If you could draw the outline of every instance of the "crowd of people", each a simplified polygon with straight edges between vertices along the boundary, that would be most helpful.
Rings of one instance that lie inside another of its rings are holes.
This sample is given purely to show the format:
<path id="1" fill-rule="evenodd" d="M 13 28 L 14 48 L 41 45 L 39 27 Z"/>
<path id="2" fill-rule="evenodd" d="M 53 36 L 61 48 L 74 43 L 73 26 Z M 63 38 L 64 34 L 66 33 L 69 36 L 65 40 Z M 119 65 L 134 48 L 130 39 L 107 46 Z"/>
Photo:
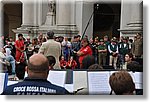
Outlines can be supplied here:
<path id="1" fill-rule="evenodd" d="M 23 34 L 18 34 L 18 40 L 14 41 L 13 41 L 12 37 L 6 38 L 1 37 L 1 42 L 4 42 L 4 46 L 2 47 L 0 55 L 1 59 L 0 61 L 3 65 L 3 71 L 7 70 L 11 74 L 19 76 L 20 80 L 24 78 L 25 66 L 27 65 L 28 61 L 28 60 L 33 54 L 40 53 L 47 57 L 49 56 L 53 56 L 56 60 L 56 64 L 54 65 L 53 69 L 87 69 L 93 64 L 97 64 L 102 67 L 107 66 L 111 66 L 115 69 L 127 69 L 137 71 L 141 71 L 143 70 L 142 66 L 143 62 L 142 63 L 143 55 L 143 40 L 141 34 L 137 33 L 138 34 L 134 37 L 134 41 L 128 37 L 120 37 L 120 39 L 115 37 L 113 37 L 109 41 L 109 37 L 107 35 L 100 39 L 98 37 L 92 38 L 89 41 L 87 36 L 82 39 L 80 35 L 76 35 L 71 39 L 72 38 L 62 37 L 55 37 L 53 31 L 49 31 L 45 36 L 41 33 L 36 37 L 32 39 L 29 38 L 31 37 L 24 38 Z M 135 66 L 137 68 L 132 68 Z M 127 67 L 130 66 L 132 67 Z"/>
<path id="2" fill-rule="evenodd" d="M 49 31 L 45 36 L 41 32 L 37 38 L 30 39 L 30 37 L 24 38 L 23 34 L 18 34 L 18 40 L 13 41 L 12 37 L 7 38 L 1 37 L 0 42 L 5 42 L 1 49 L 0 56 L 0 61 L 3 66 L 3 71 L 8 73 L 13 76 L 13 80 L 24 79 L 25 71 L 26 70 L 28 74 L 28 78 L 25 79 L 22 83 L 16 84 L 8 88 L 3 94 L 9 94 L 8 92 L 13 94 L 15 93 L 10 91 L 21 84 L 25 84 L 24 88 L 29 85 L 33 86 L 33 82 L 37 79 L 45 84 L 44 88 L 45 87 L 47 91 L 43 91 L 39 90 L 38 94 L 69 94 L 64 88 L 58 87 L 47 82 L 47 75 L 49 70 L 58 69 L 86 69 L 93 70 L 98 69 L 103 70 L 105 66 L 111 66 L 115 69 L 120 69 L 124 68 L 132 71 L 142 71 L 143 69 L 142 65 L 143 53 L 143 42 L 141 34 L 137 33 L 138 34 L 134 37 L 134 41 L 126 37 L 122 37 L 118 39 L 114 36 L 110 41 L 107 35 L 102 39 L 97 38 L 99 37 L 91 38 L 89 41 L 87 36 L 81 39 L 81 36 L 79 35 L 74 36 L 72 39 L 65 37 L 55 37 L 53 31 Z M 118 93 L 114 86 L 112 79 L 115 80 L 115 75 L 119 74 L 112 74 L 110 78 L 110 85 L 112 89 L 117 94 L 124 94 L 122 93 Z M 16 90 L 15 94 L 32 94 L 29 92 L 23 93 Z M 134 85 L 131 81 L 132 87 L 129 91 L 132 93 L 135 89 Z M 37 89 L 40 89 L 40 83 L 37 83 Z M 127 73 L 122 73 L 120 74 L 124 75 Z M 50 84 L 50 87 L 45 86 Z M 129 78 L 130 80 L 130 75 Z"/>

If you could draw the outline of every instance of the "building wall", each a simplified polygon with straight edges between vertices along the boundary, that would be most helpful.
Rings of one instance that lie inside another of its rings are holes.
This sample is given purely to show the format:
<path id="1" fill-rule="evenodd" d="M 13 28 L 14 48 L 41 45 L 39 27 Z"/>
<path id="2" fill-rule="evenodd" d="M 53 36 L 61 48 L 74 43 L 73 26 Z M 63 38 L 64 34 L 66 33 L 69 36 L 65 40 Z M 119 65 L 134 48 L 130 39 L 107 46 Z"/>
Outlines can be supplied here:
<path id="1" fill-rule="evenodd" d="M 93 10 L 94 6 L 93 8 L 94 4 L 93 3 L 85 2 L 83 5 L 83 9 L 82 22 L 83 23 L 82 28 L 83 28 L 82 31 L 82 35 L 84 31 L 86 26 L 87 26 L 87 24 L 93 12 Z M 93 16 L 90 22 L 86 31 L 85 35 L 87 35 L 89 39 L 92 38 L 93 34 Z"/>
<path id="2" fill-rule="evenodd" d="M 77 22 L 75 22 L 78 28 L 80 36 L 81 34 L 82 36 L 85 29 L 85 27 L 86 27 L 91 15 L 92 15 L 93 11 L 93 3 L 79 1 L 77 2 L 76 3 L 76 16 L 74 17 L 76 17 L 75 21 Z M 90 23 L 86 31 L 85 35 L 89 36 L 87 37 L 90 38 L 91 38 L 93 34 L 93 18 L 92 18 Z"/>
<path id="3" fill-rule="evenodd" d="M 1 1 L 0 4 L 0 37 L 3 31 L 2 25 L 3 23 L 2 12 L 3 14 L 3 5 Z"/>
<path id="4" fill-rule="evenodd" d="M 82 35 L 82 30 L 83 28 L 82 27 L 83 23 L 82 25 L 82 20 L 83 6 L 83 2 L 81 1 L 79 1 L 75 3 L 75 24 L 76 24 L 79 31 L 79 34 Z"/>
<path id="5" fill-rule="evenodd" d="M 88 22 L 91 15 L 93 11 L 94 7 L 94 3 L 104 3 L 106 2 L 102 0 L 90 1 L 74 1 L 70 3 L 72 4 L 64 4 L 67 6 L 62 6 L 62 9 L 60 9 L 60 0 L 55 0 L 57 1 L 56 4 L 59 4 L 55 7 L 59 9 L 56 13 L 56 24 L 61 24 L 65 23 L 67 25 L 77 25 L 78 30 L 80 35 L 82 35 Z M 24 9 L 16 8 L 19 6 L 12 6 L 14 7 L 9 6 L 9 8 L 8 12 L 16 15 L 20 9 L 21 11 L 22 9 L 22 18 L 19 14 L 20 18 L 9 16 L 7 18 L 11 20 L 9 26 L 9 31 L 10 35 L 12 32 L 13 34 L 12 29 L 16 29 L 22 26 L 23 22 L 22 24 L 21 20 L 25 22 L 26 23 L 32 22 L 32 26 L 37 26 L 35 25 L 41 26 L 45 23 L 48 10 L 48 3 L 47 5 L 48 0 L 33 0 L 32 3 L 33 3 L 32 6 L 24 5 L 26 6 Z M 133 10 L 132 11 L 132 7 L 136 7 L 139 8 L 136 5 L 140 5 L 137 3 L 135 6 L 132 2 L 132 5 L 129 1 L 128 4 L 124 1 L 126 0 L 121 0 L 121 19 L 119 18 L 115 18 L 115 22 L 120 19 L 121 21 L 120 25 L 120 29 L 122 29 L 126 28 L 127 24 L 136 17 L 134 16 L 139 16 L 139 12 L 135 12 L 135 15 L 132 14 Z M 92 18 L 90 23 L 85 34 L 90 38 L 93 36 L 93 18 Z M 27 13 L 27 8 L 28 8 L 29 11 Z M 26 13 L 23 11 L 26 10 Z M 21 1 L 23 0 L 19 0 Z M 108 3 L 107 1 L 106 3 Z M 23 8 L 23 6 L 21 7 Z M 28 7 L 32 7 L 30 8 Z M 14 9 L 15 7 L 15 11 Z M 32 10 L 30 9 L 32 8 Z M 64 7 L 64 11 L 63 9 Z M 116 17 L 118 17 L 117 15 Z M 69 9 L 66 9 L 67 8 Z M 7 15 L 7 12 L 6 13 Z"/>
<path id="6" fill-rule="evenodd" d="M 143 34 L 143 16 L 142 18 L 143 12 L 143 0 L 139 0 L 128 2 L 124 0 L 122 0 L 121 5 L 121 17 L 120 21 L 121 19 L 120 29 L 119 29 L 120 31 L 120 35 L 123 36 L 128 36 L 131 38 L 129 39 L 134 39 L 134 35 L 135 37 L 136 33 L 140 33 Z"/>

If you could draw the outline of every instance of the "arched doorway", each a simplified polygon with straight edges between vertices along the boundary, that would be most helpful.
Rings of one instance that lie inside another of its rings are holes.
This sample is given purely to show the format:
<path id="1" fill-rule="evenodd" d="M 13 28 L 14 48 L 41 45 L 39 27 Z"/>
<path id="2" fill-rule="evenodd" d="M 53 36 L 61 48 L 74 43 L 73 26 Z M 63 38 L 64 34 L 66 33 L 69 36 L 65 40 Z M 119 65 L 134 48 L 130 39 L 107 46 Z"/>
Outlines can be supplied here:
<path id="1" fill-rule="evenodd" d="M 22 23 L 22 3 L 18 0 L 14 1 L 16 2 L 12 1 L 14 2 L 9 2 L 3 1 L 3 11 L 4 9 L 3 14 L 4 18 L 3 31 L 4 31 L 3 33 L 5 37 L 13 37 L 15 40 L 15 34 L 12 30 L 12 29 L 16 29 L 20 27 Z"/>
<path id="2" fill-rule="evenodd" d="M 120 21 L 121 7 L 121 3 L 107 4 L 103 3 L 99 3 L 99 5 L 97 8 L 97 4 L 94 4 L 94 16 L 93 21 L 94 19 L 93 24 L 93 32 L 94 36 L 93 34 L 94 37 L 98 36 L 99 38 L 103 38 L 103 36 L 108 35 L 110 39 L 111 38 L 114 37 L 114 36 L 118 38 L 120 37 L 120 33 L 117 29 L 121 28 L 120 27 Z"/>

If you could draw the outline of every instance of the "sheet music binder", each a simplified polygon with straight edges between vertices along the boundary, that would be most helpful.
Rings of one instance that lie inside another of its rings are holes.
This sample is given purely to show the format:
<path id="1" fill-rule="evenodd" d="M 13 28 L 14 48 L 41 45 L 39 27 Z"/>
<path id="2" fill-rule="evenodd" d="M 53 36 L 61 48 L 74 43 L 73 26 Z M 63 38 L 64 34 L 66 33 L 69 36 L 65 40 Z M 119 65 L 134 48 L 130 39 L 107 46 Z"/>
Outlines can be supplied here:
<path id="1" fill-rule="evenodd" d="M 0 89 L 2 91 L 7 87 L 8 79 L 8 73 L 0 73 L 0 76 L 5 76 L 3 77 L 5 78 L 1 77 L 4 78 L 0 80 L 0 84 L 4 84 L 2 85 L 1 86 L 2 89 Z M 1 95 L 1 91 L 0 93 Z"/>
<path id="2" fill-rule="evenodd" d="M 66 73 L 66 80 L 65 84 L 73 84 L 73 70 L 67 70 Z"/>
<path id="3" fill-rule="evenodd" d="M 88 80 L 88 90 L 90 95 L 103 94 L 101 95 L 108 94 L 109 96 L 111 89 L 109 85 L 109 81 L 110 71 L 89 71 L 88 74 L 88 78 L 87 76 Z"/>

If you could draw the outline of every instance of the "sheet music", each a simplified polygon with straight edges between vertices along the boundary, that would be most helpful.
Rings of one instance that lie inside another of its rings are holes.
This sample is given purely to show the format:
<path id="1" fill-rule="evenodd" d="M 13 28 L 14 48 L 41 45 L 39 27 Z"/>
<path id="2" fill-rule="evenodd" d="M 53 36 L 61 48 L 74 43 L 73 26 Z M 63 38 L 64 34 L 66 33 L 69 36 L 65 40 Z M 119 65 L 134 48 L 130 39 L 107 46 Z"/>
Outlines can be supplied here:
<path id="1" fill-rule="evenodd" d="M 74 85 L 72 84 L 65 84 L 65 86 L 64 86 L 66 90 L 70 92 L 71 93 L 73 93 L 74 89 Z"/>
<path id="2" fill-rule="evenodd" d="M 28 74 L 26 70 L 25 73 L 24 78 L 28 77 Z"/>
<path id="3" fill-rule="evenodd" d="M 134 80 L 134 81 L 136 89 L 143 89 L 143 79 L 142 81 L 143 77 L 143 73 L 141 72 L 135 72 L 134 74 L 133 72 Z"/>
<path id="4" fill-rule="evenodd" d="M 59 86 L 64 87 L 66 76 L 66 71 L 49 71 L 49 74 L 47 80 L 51 82 L 51 83 Z"/>
<path id="5" fill-rule="evenodd" d="M 133 82 L 135 82 L 135 78 L 133 72 L 131 71 L 129 72 L 128 72 L 131 76 L 133 80 Z"/>
<path id="6" fill-rule="evenodd" d="M 135 84 L 135 88 L 138 89 L 143 89 L 143 80 L 142 82 L 143 73 L 141 72 L 133 72 L 135 73 L 131 72 L 128 72 L 131 76 L 133 80 L 133 81 Z"/>
<path id="7" fill-rule="evenodd" d="M 135 83 L 143 83 L 143 79 L 142 81 L 143 77 L 142 79 L 143 76 L 143 73 L 141 72 L 137 72 L 133 73 L 135 79 Z"/>
<path id="8" fill-rule="evenodd" d="M 138 89 L 143 89 L 143 83 L 135 83 L 135 88 Z"/>
<path id="9" fill-rule="evenodd" d="M 110 86 L 109 85 L 109 79 L 110 73 L 108 70 L 107 72 L 105 71 L 103 72 L 88 72 L 88 80 L 89 90 L 89 94 L 109 94 L 111 90 Z"/>
<path id="10" fill-rule="evenodd" d="M 8 81 L 7 86 L 8 86 L 18 83 L 20 81 Z"/>
<path id="11" fill-rule="evenodd" d="M 73 81 L 74 87 L 74 91 L 78 91 L 76 90 L 82 88 L 87 88 L 87 71 L 74 71 L 73 74 Z"/>
<path id="12" fill-rule="evenodd" d="M 0 95 L 3 91 L 5 82 L 5 73 L 0 73 Z"/>

